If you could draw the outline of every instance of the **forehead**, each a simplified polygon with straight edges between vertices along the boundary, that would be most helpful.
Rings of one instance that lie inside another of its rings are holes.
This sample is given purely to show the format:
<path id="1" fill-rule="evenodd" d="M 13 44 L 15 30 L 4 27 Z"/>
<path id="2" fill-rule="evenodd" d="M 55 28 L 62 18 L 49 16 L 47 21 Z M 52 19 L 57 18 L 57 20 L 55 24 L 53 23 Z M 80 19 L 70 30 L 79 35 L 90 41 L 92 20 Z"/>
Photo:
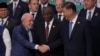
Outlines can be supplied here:
<path id="1" fill-rule="evenodd" d="M 0 10 L 7 10 L 7 8 L 0 8 Z"/>
<path id="2" fill-rule="evenodd" d="M 31 3 L 39 3 L 39 1 L 37 0 L 31 0 Z"/>

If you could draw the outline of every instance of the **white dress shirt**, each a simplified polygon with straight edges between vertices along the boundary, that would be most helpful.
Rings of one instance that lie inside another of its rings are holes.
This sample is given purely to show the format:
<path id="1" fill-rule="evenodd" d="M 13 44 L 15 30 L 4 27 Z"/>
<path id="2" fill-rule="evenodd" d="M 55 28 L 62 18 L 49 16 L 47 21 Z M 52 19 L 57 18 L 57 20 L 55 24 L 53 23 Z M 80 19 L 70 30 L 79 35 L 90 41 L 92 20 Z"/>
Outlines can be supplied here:
<path id="1" fill-rule="evenodd" d="M 76 15 L 75 18 L 72 18 L 74 19 L 69 22 L 73 22 L 72 26 L 72 30 L 73 30 L 78 17 L 78 15 Z"/>
<path id="2" fill-rule="evenodd" d="M 34 12 L 34 13 L 31 11 L 30 10 L 30 14 L 34 14 L 34 21 L 35 20 L 37 13 L 38 12 Z"/>
<path id="3" fill-rule="evenodd" d="M 51 30 L 54 19 L 54 17 L 49 23 L 49 34 L 47 35 L 49 35 Z M 47 26 L 47 22 L 45 22 L 45 30 Z"/>
<path id="4" fill-rule="evenodd" d="M 3 32 L 3 39 L 6 49 L 5 56 L 10 56 L 11 52 L 11 39 L 8 29 L 5 28 Z"/>
<path id="5" fill-rule="evenodd" d="M 87 10 L 86 19 L 88 19 L 89 13 L 90 11 L 91 13 L 91 18 L 92 18 L 95 10 L 95 6 L 93 9 L 89 10 Z"/>
<path id="6" fill-rule="evenodd" d="M 58 21 L 59 19 L 59 15 L 61 15 L 61 20 L 62 22 L 64 18 L 63 13 L 58 13 Z"/>
<path id="7" fill-rule="evenodd" d="M 3 19 L 4 22 L 3 23 L 3 26 L 6 22 L 8 18 L 8 17 L 4 18 Z M 2 20 L 0 17 L 0 26 L 2 23 L 1 19 Z"/>

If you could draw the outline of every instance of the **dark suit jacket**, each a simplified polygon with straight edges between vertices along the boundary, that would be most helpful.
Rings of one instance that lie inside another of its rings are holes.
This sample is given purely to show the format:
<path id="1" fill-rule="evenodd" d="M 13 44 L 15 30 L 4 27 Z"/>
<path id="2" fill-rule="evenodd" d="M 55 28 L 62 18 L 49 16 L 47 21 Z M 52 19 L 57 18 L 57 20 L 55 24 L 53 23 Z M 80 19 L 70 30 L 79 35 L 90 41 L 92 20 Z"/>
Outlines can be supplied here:
<path id="1" fill-rule="evenodd" d="M 9 31 L 10 32 L 10 36 L 12 36 L 12 32 L 15 26 L 17 26 L 17 21 L 14 19 L 12 19 L 9 17 L 4 25 Z"/>
<path id="2" fill-rule="evenodd" d="M 91 21 L 88 22 L 89 29 L 92 31 L 90 32 L 92 37 L 93 37 L 93 50 L 94 56 L 100 56 L 99 49 L 100 51 L 100 8 L 95 7 L 97 8 L 95 10 L 92 18 Z M 79 14 L 79 16 L 84 18 L 85 20 L 87 11 L 86 9 L 82 9 Z"/>
<path id="3" fill-rule="evenodd" d="M 48 4 L 48 6 L 52 7 L 54 11 L 55 15 L 57 12 L 55 6 L 51 4 Z M 41 5 L 39 5 L 39 12 L 42 13 Z"/>
<path id="4" fill-rule="evenodd" d="M 46 41 L 45 30 L 45 23 L 43 22 L 40 23 L 35 30 L 36 30 L 35 33 L 36 37 L 35 35 L 35 43 L 39 44 L 42 45 L 40 44 L 45 44 L 49 46 L 50 47 L 50 51 L 47 52 L 43 54 L 41 53 L 38 54 L 41 56 L 63 56 L 63 47 L 61 45 L 60 30 L 61 30 L 61 22 L 56 19 L 54 19 L 53 23 L 49 36 L 48 41 Z"/>
<path id="5" fill-rule="evenodd" d="M 76 22 L 71 35 L 69 39 L 69 21 L 65 20 L 63 22 L 63 26 L 61 34 L 62 40 L 63 38 L 64 48 L 64 56 L 92 56 L 92 48 L 91 44 L 92 46 L 92 41 L 90 36 L 89 35 L 88 29 L 86 25 L 86 21 L 83 19 L 79 17 Z"/>
<path id="6" fill-rule="evenodd" d="M 31 50 L 34 50 L 35 46 L 35 44 L 30 42 L 29 41 L 29 37 L 27 32 L 23 25 L 18 25 L 20 26 L 15 27 L 13 31 L 12 38 L 12 49 L 11 56 L 30 56 L 31 54 Z M 33 34 L 33 30 L 31 30 L 32 34 L 33 37 L 34 32 Z"/>
<path id="7" fill-rule="evenodd" d="M 21 21 L 20 23 L 21 19 L 21 18 L 23 14 L 29 11 L 28 8 L 28 4 L 24 2 L 23 2 L 20 0 L 19 1 L 19 2 L 14 15 L 13 17 L 13 3 L 11 3 L 8 5 L 9 13 L 10 11 L 9 15 L 11 18 L 12 16 L 12 18 L 17 20 L 20 25 Z"/>

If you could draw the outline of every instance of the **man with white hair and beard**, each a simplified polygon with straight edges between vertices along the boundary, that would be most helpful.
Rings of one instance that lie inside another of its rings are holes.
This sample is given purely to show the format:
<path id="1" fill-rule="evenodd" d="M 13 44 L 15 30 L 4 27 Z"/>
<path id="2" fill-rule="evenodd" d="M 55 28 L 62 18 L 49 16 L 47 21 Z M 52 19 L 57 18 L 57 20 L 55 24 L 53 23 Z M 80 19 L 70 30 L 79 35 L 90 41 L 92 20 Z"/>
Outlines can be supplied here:
<path id="1" fill-rule="evenodd" d="M 31 56 L 31 52 L 34 50 L 37 50 L 39 46 L 40 45 L 38 45 L 34 43 L 33 42 L 33 37 L 34 39 L 33 32 L 34 32 L 32 26 L 33 28 L 34 20 L 34 19 L 32 15 L 28 13 L 26 13 L 22 16 L 21 20 L 22 22 L 23 23 L 18 26 L 14 28 L 16 29 L 13 30 L 12 39 L 12 51 L 11 56 Z"/>

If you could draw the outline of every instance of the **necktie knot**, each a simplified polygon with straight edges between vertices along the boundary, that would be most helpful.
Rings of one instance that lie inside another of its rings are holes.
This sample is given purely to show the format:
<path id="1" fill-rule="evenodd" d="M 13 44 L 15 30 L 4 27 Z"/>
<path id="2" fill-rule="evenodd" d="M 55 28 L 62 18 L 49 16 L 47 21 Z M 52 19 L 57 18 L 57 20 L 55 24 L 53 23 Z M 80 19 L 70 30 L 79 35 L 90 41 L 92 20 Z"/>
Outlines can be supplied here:
<path id="1" fill-rule="evenodd" d="M 88 17 L 88 21 L 92 20 L 91 19 L 91 11 L 87 12 L 89 13 Z"/>
<path id="2" fill-rule="evenodd" d="M 71 22 L 73 21 L 69 22 L 69 38 L 70 38 L 72 31 L 72 26 L 73 22 Z"/>

